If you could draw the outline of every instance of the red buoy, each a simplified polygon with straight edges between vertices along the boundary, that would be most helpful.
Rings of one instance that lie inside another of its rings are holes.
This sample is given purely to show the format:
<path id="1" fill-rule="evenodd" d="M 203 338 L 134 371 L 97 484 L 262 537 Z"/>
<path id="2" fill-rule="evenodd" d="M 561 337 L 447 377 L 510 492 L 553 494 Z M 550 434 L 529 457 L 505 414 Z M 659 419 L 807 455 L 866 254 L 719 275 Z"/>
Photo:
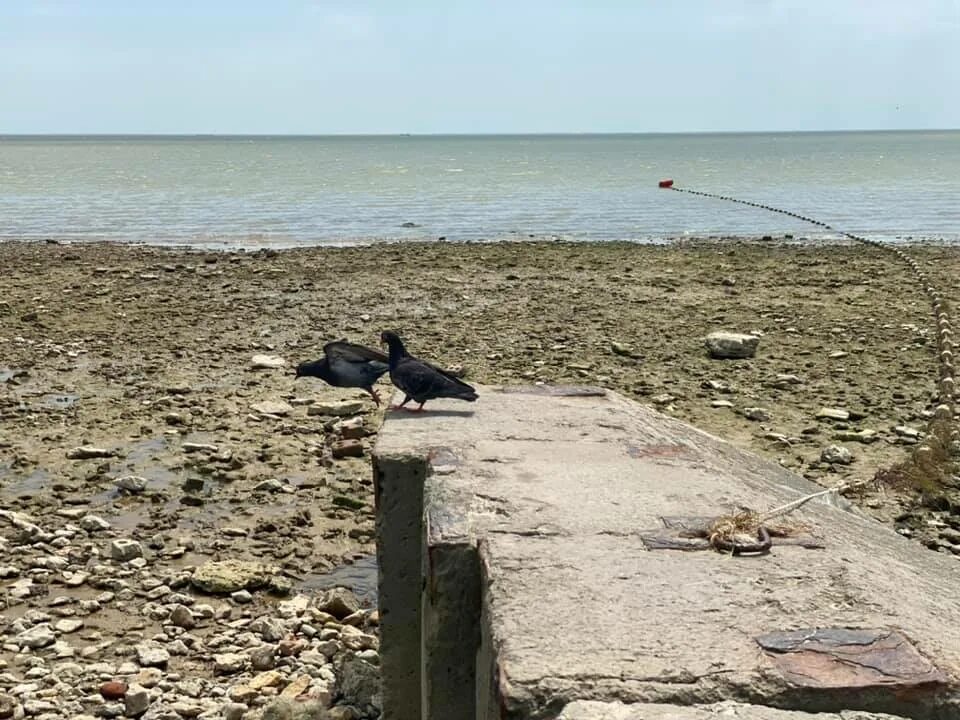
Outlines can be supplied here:
<path id="1" fill-rule="evenodd" d="M 659 188 L 672 188 L 674 181 L 671 179 L 665 179 L 658 182 Z"/>

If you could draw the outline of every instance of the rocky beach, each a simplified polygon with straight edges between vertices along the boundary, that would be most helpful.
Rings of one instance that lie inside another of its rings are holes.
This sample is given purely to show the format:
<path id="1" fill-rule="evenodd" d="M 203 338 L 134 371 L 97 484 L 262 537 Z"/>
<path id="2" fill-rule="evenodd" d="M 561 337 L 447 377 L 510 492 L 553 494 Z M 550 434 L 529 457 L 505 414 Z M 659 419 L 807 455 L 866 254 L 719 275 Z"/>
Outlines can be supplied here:
<path id="1" fill-rule="evenodd" d="M 869 478 L 905 458 L 922 438 L 937 401 L 937 344 L 930 303 L 908 268 L 888 252 L 863 245 L 729 239 L 650 244 L 553 242 L 384 244 L 360 247 L 218 252 L 115 244 L 0 243 L 0 659 L 0 718 L 66 718 L 375 718 L 379 716 L 372 482 L 368 455 L 384 413 L 361 391 L 335 389 L 311 378 L 293 379 L 297 363 L 318 358 L 325 341 L 342 338 L 376 347 L 381 330 L 396 329 L 414 352 L 484 384 L 534 383 L 596 385 L 609 388 L 765 456 L 826 487 Z M 960 491 L 867 487 L 849 498 L 866 512 L 937 552 L 960 555 Z M 907 249 L 949 301 L 960 296 L 960 251 L 948 246 L 918 245 Z M 703 339 L 718 330 L 759 337 L 753 358 L 721 360 L 710 357 Z"/>

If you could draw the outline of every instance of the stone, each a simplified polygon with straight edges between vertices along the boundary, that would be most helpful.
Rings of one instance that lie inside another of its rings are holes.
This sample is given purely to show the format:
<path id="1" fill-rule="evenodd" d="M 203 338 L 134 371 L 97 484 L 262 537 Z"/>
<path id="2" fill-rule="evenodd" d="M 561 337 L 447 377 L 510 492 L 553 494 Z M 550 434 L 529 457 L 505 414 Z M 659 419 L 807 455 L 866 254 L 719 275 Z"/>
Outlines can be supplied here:
<path id="1" fill-rule="evenodd" d="M 360 609 L 360 604 L 354 593 L 347 588 L 339 587 L 335 587 L 325 592 L 322 598 L 316 606 L 320 611 L 328 613 L 339 620 L 348 616 L 356 612 Z"/>
<path id="2" fill-rule="evenodd" d="M 170 614 L 170 622 L 174 625 L 189 630 L 196 626 L 196 620 L 191 610 L 182 604 L 177 604 L 172 610 Z"/>
<path id="3" fill-rule="evenodd" d="M 275 369 L 284 367 L 287 364 L 285 360 L 279 356 L 265 355 L 258 354 L 253 356 L 250 363 L 251 369 L 257 370 L 262 369 Z"/>
<path id="4" fill-rule="evenodd" d="M 741 359 L 754 357 L 760 339 L 756 335 L 721 331 L 708 334 L 704 340 L 710 357 L 717 359 Z"/>
<path id="5" fill-rule="evenodd" d="M 231 702 L 224 705 L 223 710 L 223 720 L 242 720 L 249 708 L 246 704 L 233 702 Z"/>
<path id="6" fill-rule="evenodd" d="M 853 456 L 850 450 L 842 446 L 836 445 L 830 445 L 822 449 L 821 454 L 821 461 L 826 463 L 848 465 L 853 462 Z"/>
<path id="7" fill-rule="evenodd" d="M 381 709 L 380 689 L 380 676 L 378 668 L 362 660 L 355 658 L 351 658 L 344 663 L 341 671 L 340 686 L 340 692 L 344 700 L 349 704 L 359 707 L 372 706 Z"/>
<path id="8" fill-rule="evenodd" d="M 850 419 L 850 413 L 847 409 L 823 407 L 816 414 L 817 419 L 824 419 L 840 421 L 845 421 Z"/>
<path id="9" fill-rule="evenodd" d="M 334 442 L 331 447 L 332 456 L 336 459 L 340 459 L 350 457 L 361 457 L 364 452 L 363 444 L 359 440 L 353 439 L 345 439 Z"/>
<path id="10" fill-rule="evenodd" d="M 238 591 L 231 593 L 230 597 L 235 603 L 240 604 L 247 604 L 253 602 L 253 597 L 249 591 L 245 590 L 238 590 Z"/>
<path id="11" fill-rule="evenodd" d="M 363 412 L 365 405 L 362 400 L 348 400 L 350 401 L 327 402 L 318 402 L 308 407 L 307 414 L 311 416 L 332 416 L 341 417 L 357 415 Z"/>
<path id="12" fill-rule="evenodd" d="M 133 539 L 114 539 L 110 545 L 110 555 L 112 559 L 121 562 L 126 562 L 143 556 L 143 550 L 141 544 Z"/>
<path id="13" fill-rule="evenodd" d="M 0 719 L 4 719 L 11 718 L 15 716 L 19 706 L 15 698 L 5 694 L 0 694 Z"/>
<path id="14" fill-rule="evenodd" d="M 366 430 L 364 426 L 364 419 L 361 417 L 353 417 L 339 423 L 337 429 L 342 438 L 347 439 L 360 439 L 366 436 Z"/>
<path id="15" fill-rule="evenodd" d="M 48 624 L 44 623 L 33 626 L 16 635 L 16 642 L 20 645 L 32 649 L 39 649 L 53 644 L 56 640 L 56 636 Z"/>
<path id="16" fill-rule="evenodd" d="M 125 476 L 115 480 L 115 485 L 119 490 L 133 494 L 139 494 L 145 491 L 148 483 L 147 479 L 139 476 Z"/>
<path id="17" fill-rule="evenodd" d="M 157 686 L 163 679 L 163 671 L 155 667 L 145 667 L 139 671 L 134 678 L 134 682 L 146 688 L 152 688 Z"/>
<path id="18" fill-rule="evenodd" d="M 94 532 L 107 530 L 111 528 L 111 524 L 104 519 L 96 515 L 89 514 L 82 517 L 79 521 L 80 527 L 88 532 Z"/>
<path id="19" fill-rule="evenodd" d="M 712 400 L 710 406 L 716 408 L 734 408 L 734 403 L 728 400 Z"/>
<path id="20" fill-rule="evenodd" d="M 191 584 L 201 591 L 213 594 L 227 594 L 242 590 L 252 590 L 262 588 L 270 584 L 271 577 L 274 573 L 273 568 L 258 562 L 233 560 L 211 561 L 197 568 L 191 577 Z"/>
<path id="21" fill-rule="evenodd" d="M 276 670 L 271 670 L 259 674 L 249 681 L 248 686 L 253 689 L 260 690 L 265 687 L 270 687 L 279 685 L 283 680 L 283 674 Z"/>
<path id="22" fill-rule="evenodd" d="M 234 674 L 245 669 L 249 661 L 248 655 L 237 653 L 222 653 L 214 656 L 214 671 L 216 674 L 227 675 Z"/>
<path id="23" fill-rule="evenodd" d="M 54 624 L 54 628 L 58 633 L 69 634 L 78 631 L 84 626 L 84 621 L 77 619 L 65 618 L 58 621 Z"/>
<path id="24" fill-rule="evenodd" d="M 282 491 L 286 488 L 283 483 L 275 478 L 271 478 L 258 483 L 253 489 L 254 492 L 269 492 L 273 493 Z"/>
<path id="25" fill-rule="evenodd" d="M 165 667 L 169 661 L 170 657 L 170 653 L 163 647 L 156 642 L 148 641 L 139 644 L 135 646 L 135 651 L 137 656 L 137 660 L 140 665 L 146 667 Z"/>
<path id="26" fill-rule="evenodd" d="M 127 690 L 124 703 L 125 713 L 128 717 L 138 717 L 146 712 L 150 705 L 151 701 L 148 689 L 142 686 L 135 684 L 131 684 Z"/>
<path id="27" fill-rule="evenodd" d="M 186 453 L 192 453 L 199 452 L 214 453 L 218 452 L 219 448 L 217 445 L 208 443 L 182 442 L 181 449 Z"/>
<path id="28" fill-rule="evenodd" d="M 276 663 L 276 648 L 272 645 L 264 645 L 251 650 L 249 654 L 252 668 L 259 671 L 263 671 L 273 669 Z"/>
<path id="29" fill-rule="evenodd" d="M 259 414 L 264 415 L 287 416 L 293 412 L 293 407 L 288 403 L 281 401 L 265 401 L 256 403 L 250 406 L 253 411 Z"/>
<path id="30" fill-rule="evenodd" d="M 770 411 L 765 408 L 759 407 L 749 407 L 743 409 L 743 416 L 750 420 L 763 422 L 771 419 Z"/>
<path id="31" fill-rule="evenodd" d="M 310 675 L 304 674 L 298 676 L 281 691 L 281 697 L 292 698 L 296 698 L 305 692 L 310 686 L 312 679 Z"/>
<path id="32" fill-rule="evenodd" d="M 322 703 L 312 700 L 300 701 L 284 697 L 273 701 L 264 708 L 262 715 L 262 720 L 328 720 L 329 716 L 327 710 Z"/>
<path id="33" fill-rule="evenodd" d="M 77 459 L 75 460 L 102 458 L 109 458 L 115 455 L 114 451 L 108 449 L 91 446 L 81 446 L 69 450 L 65 456 L 69 459 Z"/>
<path id="34" fill-rule="evenodd" d="M 284 638 L 287 633 L 283 623 L 278 619 L 270 617 L 262 617 L 251 622 L 247 629 L 251 632 L 257 634 L 264 640 L 268 642 L 277 642 Z"/>

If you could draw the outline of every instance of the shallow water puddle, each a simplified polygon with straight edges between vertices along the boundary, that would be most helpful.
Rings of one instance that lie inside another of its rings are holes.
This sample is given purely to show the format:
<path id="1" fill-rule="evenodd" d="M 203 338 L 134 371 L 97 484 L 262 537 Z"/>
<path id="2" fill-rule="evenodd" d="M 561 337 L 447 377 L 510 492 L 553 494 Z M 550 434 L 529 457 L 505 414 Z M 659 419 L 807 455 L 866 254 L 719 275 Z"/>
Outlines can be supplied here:
<path id="1" fill-rule="evenodd" d="M 363 556 L 351 563 L 345 564 L 325 573 L 308 575 L 303 582 L 296 586 L 297 590 L 304 592 L 315 592 L 329 589 L 335 587 L 347 587 L 364 603 L 368 602 L 375 606 L 377 602 L 377 590 L 378 568 L 376 555 Z"/>

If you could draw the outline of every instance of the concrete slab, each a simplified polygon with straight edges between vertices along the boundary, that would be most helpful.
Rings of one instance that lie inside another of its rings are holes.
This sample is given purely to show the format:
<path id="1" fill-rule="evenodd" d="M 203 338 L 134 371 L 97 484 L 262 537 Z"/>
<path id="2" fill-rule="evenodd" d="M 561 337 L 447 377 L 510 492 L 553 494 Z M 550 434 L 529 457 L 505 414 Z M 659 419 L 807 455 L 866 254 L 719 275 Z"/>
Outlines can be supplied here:
<path id="1" fill-rule="evenodd" d="M 957 670 L 960 665 L 960 562 L 926 550 L 836 502 L 812 502 L 791 516 L 820 538 L 822 549 L 778 545 L 762 557 L 732 557 L 709 551 L 649 550 L 642 539 L 670 516 L 716 516 L 742 505 L 763 511 L 820 489 L 782 468 L 613 393 L 591 390 L 481 388 L 477 404 L 435 402 L 424 414 L 391 413 L 382 428 L 374 455 L 377 490 L 385 720 L 553 718 L 577 700 L 691 706 L 730 701 L 809 712 L 872 711 L 918 718 L 960 718 Z M 847 627 L 866 631 L 845 635 Z"/>
<path id="2" fill-rule="evenodd" d="M 687 707 L 646 703 L 631 705 L 590 701 L 577 701 L 567 706 L 556 720 L 717 720 L 721 718 L 725 720 L 903 720 L 902 716 L 856 711 L 843 711 L 839 713 L 810 713 L 777 709 L 760 706 L 729 702 Z"/>

